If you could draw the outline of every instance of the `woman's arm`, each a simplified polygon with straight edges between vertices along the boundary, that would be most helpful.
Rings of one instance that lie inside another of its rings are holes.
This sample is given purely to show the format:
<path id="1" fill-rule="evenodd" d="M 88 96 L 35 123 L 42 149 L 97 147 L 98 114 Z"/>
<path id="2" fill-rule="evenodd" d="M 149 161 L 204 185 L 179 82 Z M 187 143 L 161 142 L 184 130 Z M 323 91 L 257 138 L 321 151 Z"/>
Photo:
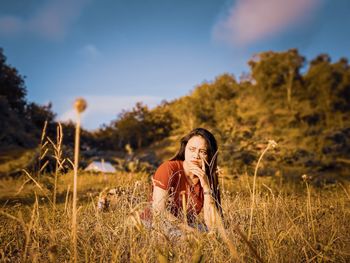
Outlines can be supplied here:
<path id="1" fill-rule="evenodd" d="M 206 191 L 204 191 L 204 203 L 203 207 L 204 213 L 204 219 L 205 223 L 210 231 L 213 230 L 218 227 L 219 222 L 217 221 L 220 220 L 220 216 L 216 208 L 214 199 L 213 198 L 211 194 L 211 192 L 209 189 Z"/>
<path id="2" fill-rule="evenodd" d="M 190 165 L 189 170 L 191 172 L 197 176 L 198 176 L 201 185 L 203 189 L 204 195 L 204 202 L 203 206 L 204 214 L 204 219 L 205 223 L 210 231 L 215 229 L 221 223 L 217 220 L 221 220 L 221 218 L 216 208 L 214 198 L 213 200 L 212 194 L 207 177 L 205 173 L 205 167 L 204 160 L 202 160 L 202 168 L 201 168 L 196 165 Z"/>
<path id="3" fill-rule="evenodd" d="M 152 205 L 153 215 L 156 216 L 161 216 L 165 217 L 165 219 L 173 223 L 180 220 L 179 219 L 169 212 L 166 207 L 169 196 L 169 195 L 168 191 L 156 186 L 154 186 L 153 193 L 153 200 Z M 192 228 L 186 224 L 182 223 L 179 223 L 178 226 L 183 230 L 189 231 L 193 231 L 193 228 Z"/>
<path id="4" fill-rule="evenodd" d="M 169 195 L 167 190 L 165 190 L 157 186 L 154 186 L 153 193 L 153 197 L 152 206 L 153 212 L 157 214 L 162 213 L 165 211 L 166 211 L 166 206 Z"/>

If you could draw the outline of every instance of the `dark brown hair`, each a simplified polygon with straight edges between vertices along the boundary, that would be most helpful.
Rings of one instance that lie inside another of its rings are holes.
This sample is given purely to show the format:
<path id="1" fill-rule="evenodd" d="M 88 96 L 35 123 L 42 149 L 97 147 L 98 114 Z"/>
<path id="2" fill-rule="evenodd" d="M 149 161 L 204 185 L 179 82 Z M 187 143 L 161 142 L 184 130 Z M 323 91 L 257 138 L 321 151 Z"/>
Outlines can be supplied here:
<path id="1" fill-rule="evenodd" d="M 178 160 L 185 161 L 185 149 L 188 142 L 192 137 L 196 136 L 200 136 L 206 141 L 207 147 L 208 161 L 205 168 L 206 174 L 209 181 L 210 186 L 215 203 L 218 210 L 222 217 L 222 212 L 220 192 L 218 179 L 217 166 L 218 148 L 216 140 L 213 134 L 207 130 L 203 128 L 195 128 L 180 140 L 180 148 L 177 154 L 170 160 Z"/>

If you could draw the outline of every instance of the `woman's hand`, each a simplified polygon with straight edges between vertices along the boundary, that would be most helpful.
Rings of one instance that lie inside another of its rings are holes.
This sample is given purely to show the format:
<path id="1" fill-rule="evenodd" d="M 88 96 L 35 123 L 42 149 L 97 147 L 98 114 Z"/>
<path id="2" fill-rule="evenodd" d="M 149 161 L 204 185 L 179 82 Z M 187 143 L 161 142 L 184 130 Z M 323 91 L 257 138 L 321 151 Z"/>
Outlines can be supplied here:
<path id="1" fill-rule="evenodd" d="M 202 167 L 199 167 L 198 165 L 191 163 L 190 162 L 188 169 L 189 167 L 189 172 L 190 172 L 194 175 L 198 177 L 200 181 L 200 183 L 204 191 L 208 191 L 209 189 L 209 184 L 208 179 L 205 172 L 205 163 L 203 159 L 201 161 Z"/>

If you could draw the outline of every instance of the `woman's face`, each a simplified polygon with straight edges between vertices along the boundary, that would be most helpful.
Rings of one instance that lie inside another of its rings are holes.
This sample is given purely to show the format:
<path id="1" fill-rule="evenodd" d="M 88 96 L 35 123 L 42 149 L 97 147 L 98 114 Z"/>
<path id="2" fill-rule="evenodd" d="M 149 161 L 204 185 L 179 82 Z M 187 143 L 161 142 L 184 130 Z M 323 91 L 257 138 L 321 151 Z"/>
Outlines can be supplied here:
<path id="1" fill-rule="evenodd" d="M 202 166 L 202 159 L 204 159 L 208 162 L 208 147 L 206 142 L 204 138 L 200 136 L 193 136 L 188 142 L 185 148 L 185 161 L 188 164 L 192 163 L 200 167 Z"/>

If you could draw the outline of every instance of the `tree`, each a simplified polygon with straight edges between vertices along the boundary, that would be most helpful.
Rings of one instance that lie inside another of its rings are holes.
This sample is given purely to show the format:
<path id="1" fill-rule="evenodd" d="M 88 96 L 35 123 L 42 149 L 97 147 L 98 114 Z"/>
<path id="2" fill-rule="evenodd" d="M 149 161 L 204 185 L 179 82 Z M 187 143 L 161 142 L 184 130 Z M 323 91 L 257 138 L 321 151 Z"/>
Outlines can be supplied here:
<path id="1" fill-rule="evenodd" d="M 53 124 L 54 123 L 54 119 L 56 115 L 51 109 L 53 104 L 49 103 L 48 105 L 44 105 L 42 106 L 37 104 L 33 102 L 30 102 L 26 107 L 26 116 L 27 120 L 34 124 L 34 126 L 38 128 L 38 129 L 42 129 L 44 125 L 45 121 L 47 121 L 49 125 Z"/>
<path id="2" fill-rule="evenodd" d="M 138 102 L 135 106 L 131 111 L 123 111 L 120 115 L 119 113 L 118 119 L 114 122 L 114 126 L 116 129 L 119 136 L 120 141 L 119 145 L 121 149 L 126 144 L 132 145 L 130 146 L 134 148 L 139 148 L 143 146 L 146 132 L 145 122 L 144 122 L 146 114 L 148 114 L 148 107 L 143 105 L 142 103 Z"/>
<path id="3" fill-rule="evenodd" d="M 335 112 L 344 112 L 349 111 L 350 107 L 350 73 L 349 66 L 346 59 L 342 59 L 332 65 L 330 57 L 326 54 L 321 54 L 310 62 L 310 66 L 304 77 L 307 94 L 312 105 L 316 111 L 325 116 L 325 122 L 328 127 L 332 122 L 338 118 L 334 118 Z"/>
<path id="4" fill-rule="evenodd" d="M 170 109 L 170 104 L 165 101 L 163 103 L 148 112 L 144 117 L 145 127 L 147 131 L 146 135 L 147 139 L 147 145 L 155 141 L 158 141 L 168 136 L 173 129 L 176 125 L 173 115 Z"/>
<path id="5" fill-rule="evenodd" d="M 273 95 L 280 96 L 280 91 L 285 89 L 286 95 L 286 99 L 288 107 L 291 107 L 292 101 L 292 93 L 294 82 L 301 79 L 300 69 L 303 65 L 305 61 L 305 58 L 299 55 L 297 49 L 291 49 L 285 52 L 274 52 L 270 51 L 261 53 L 252 58 L 248 63 L 251 68 L 253 78 L 257 83 L 268 95 Z"/>
<path id="6" fill-rule="evenodd" d="M 343 112 L 349 112 L 350 110 L 350 69 L 347 58 L 340 58 L 339 61 L 333 64 L 333 68 L 337 78 L 338 78 L 339 82 L 336 89 L 334 93 L 336 97 L 336 101 L 333 103 L 332 108 L 335 110 Z"/>
<path id="7" fill-rule="evenodd" d="M 222 104 L 224 104 L 232 99 L 237 95 L 238 85 L 233 75 L 224 74 L 219 76 L 211 83 L 204 83 L 198 86 L 192 93 L 190 97 L 194 108 L 194 113 L 199 125 L 205 124 L 215 128 L 216 125 L 216 111 L 218 107 Z"/>
<path id="8" fill-rule="evenodd" d="M 6 58 L 2 51 L 4 49 L 0 48 L 0 96 L 5 97 L 8 102 L 11 109 L 19 113 L 23 113 L 25 109 L 26 101 L 25 97 L 26 95 L 26 89 L 23 78 L 14 67 L 12 67 L 6 63 Z"/>
<path id="9" fill-rule="evenodd" d="M 34 145 L 34 135 L 36 131 L 35 128 L 33 133 L 29 133 L 25 130 L 31 124 L 25 120 L 25 110 L 26 102 L 25 98 L 26 94 L 26 90 L 22 76 L 20 76 L 16 69 L 7 64 L 5 55 L 3 53 L 3 49 L 0 48 L 0 121 L 2 127 L 0 133 L 0 147 L 12 146 L 31 147 Z"/>
<path id="10" fill-rule="evenodd" d="M 120 142 L 119 136 L 115 128 L 111 125 L 103 125 L 101 128 L 91 134 L 92 138 L 92 145 L 90 145 L 94 148 L 106 150 L 120 150 L 119 140 Z"/>

